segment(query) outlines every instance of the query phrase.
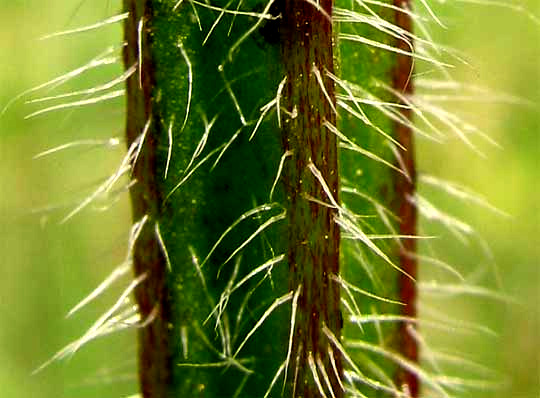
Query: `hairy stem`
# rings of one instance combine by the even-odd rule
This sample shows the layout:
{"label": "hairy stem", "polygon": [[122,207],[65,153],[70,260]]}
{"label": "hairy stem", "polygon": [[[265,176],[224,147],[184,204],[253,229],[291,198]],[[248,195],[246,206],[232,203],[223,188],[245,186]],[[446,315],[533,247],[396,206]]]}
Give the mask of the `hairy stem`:
{"label": "hairy stem", "polygon": [[[170,322],[170,301],[166,299],[168,295],[165,282],[166,265],[157,240],[150,228],[143,228],[134,249],[133,259],[135,275],[147,274],[145,281],[138,286],[135,293],[140,313],[143,319],[149,317],[152,312],[157,310],[157,316],[148,326],[139,330],[139,354],[141,391],[145,397],[166,396],[171,380],[172,357],[170,349],[171,336],[167,329]],[[152,115],[153,109],[151,98],[154,85],[154,77],[152,73],[152,56],[148,51],[138,54],[139,35],[138,22],[148,18],[143,2],[133,0],[125,1],[125,9],[130,11],[130,17],[125,24],[125,39],[127,44],[124,48],[124,60],[126,67],[142,60],[148,72],[140,76],[142,80],[135,76],[129,78],[126,85],[128,102],[126,117],[126,129],[127,141],[130,146],[139,139]],[[131,190],[133,220],[140,220],[147,215],[154,220],[159,214],[159,208],[163,193],[158,190],[156,167],[156,147],[158,143],[153,129],[147,129],[144,143],[133,167],[133,177],[137,182]]]}
{"label": "hairy stem", "polygon": [[[159,310],[156,319],[140,332],[140,380],[144,397],[203,396],[235,396],[247,391],[255,396],[263,396],[286,356],[292,294],[288,294],[284,222],[285,206],[280,183],[271,193],[282,151],[275,119],[258,121],[259,109],[275,96],[282,75],[279,49],[263,36],[272,34],[272,25],[261,24],[249,38],[244,34],[254,27],[254,20],[226,15],[219,24],[219,12],[199,6],[196,15],[188,2],[176,7],[177,1],[137,1],[125,2],[125,10],[131,13],[126,28],[126,66],[137,62],[140,71],[128,81],[128,146],[140,144],[134,163],[135,188],[131,193],[135,220],[149,216],[135,250],[135,272],[149,274],[136,293],[143,317],[155,307]],[[260,70],[260,60],[276,68]],[[266,263],[270,265],[257,274],[249,274]],[[250,84],[254,76],[259,84]]]}
{"label": "hairy stem", "polygon": [[[336,117],[335,108],[334,83],[325,72],[333,72],[333,36],[331,20],[332,1],[323,1],[316,4],[287,0],[284,7],[283,30],[283,52],[287,78],[284,93],[284,104],[288,117],[284,120],[283,146],[291,154],[284,180],[286,188],[289,213],[289,248],[288,255],[293,289],[301,288],[296,330],[292,346],[294,355],[293,368],[299,370],[294,376],[297,381],[291,396],[318,397],[321,393],[314,378],[323,371],[328,374],[336,397],[343,395],[337,379],[343,376],[340,355],[336,358],[335,371],[328,355],[328,338],[321,332],[324,324],[336,335],[341,335],[339,287],[329,277],[339,274],[339,253],[340,237],[339,228],[335,221],[338,210],[334,204],[339,202],[339,183],[337,137],[326,128],[324,122],[335,124]],[[321,361],[323,369],[313,370],[314,360]]]}
{"label": "hairy stem", "polygon": [[[148,0],[124,0],[124,9],[130,13],[125,25],[125,65],[139,68],[127,81],[127,135],[135,184],[131,192],[134,221],[146,220],[134,248],[134,274],[147,276],[135,292],[142,318],[152,321],[139,332],[140,383],[144,397],[257,397],[282,395],[292,397],[343,397],[348,389],[370,395],[379,378],[385,396],[405,385],[415,395],[418,388],[413,375],[399,373],[395,363],[355,351],[359,340],[401,352],[408,359],[417,360],[416,345],[397,324],[370,329],[359,327],[358,320],[363,314],[414,314],[414,262],[410,262],[413,240],[390,239],[375,245],[366,234],[414,235],[415,214],[406,197],[414,193],[414,169],[410,131],[390,120],[378,106],[365,110],[358,101],[371,96],[384,103],[394,100],[384,85],[406,93],[411,59],[368,45],[358,45],[356,38],[375,40],[393,47],[396,39],[371,25],[334,21],[333,1],[316,2],[285,0],[261,4],[251,0],[235,5],[225,2],[206,3]],[[376,7],[387,21],[409,28],[392,8]],[[383,210],[393,214],[363,221],[363,216]],[[394,300],[404,301],[404,313]]]}
{"label": "hairy stem", "polygon": [[[399,200],[399,232],[405,236],[416,236],[417,210],[412,199],[416,191],[416,172],[414,152],[414,142],[411,128],[403,124],[396,124],[395,129],[398,140],[405,149],[401,156],[403,168],[405,169],[407,176],[396,176],[396,189]],[[399,280],[400,301],[405,304],[402,310],[403,315],[415,319],[417,315],[416,306],[416,285],[413,279],[417,277],[416,243],[415,239],[405,239],[400,247],[399,258],[401,268],[411,277],[401,274]],[[413,62],[411,56],[397,55],[396,65],[393,74],[393,88],[398,92],[410,97],[413,93],[412,75],[413,71]],[[408,328],[413,326],[402,322],[400,330],[401,341],[399,350],[405,358],[413,362],[418,362],[418,348],[416,340]],[[413,398],[418,397],[419,391],[419,382],[417,376],[409,371],[403,370],[398,373],[397,382],[401,385],[407,385],[408,391]],[[398,10],[395,17],[396,25],[408,32],[412,32],[412,21],[409,15]],[[406,10],[410,10],[410,0],[395,0],[394,4]],[[397,47],[405,51],[411,51],[411,44],[402,40],[397,42]],[[412,121],[412,111],[408,108],[402,108],[401,113],[407,120]]]}

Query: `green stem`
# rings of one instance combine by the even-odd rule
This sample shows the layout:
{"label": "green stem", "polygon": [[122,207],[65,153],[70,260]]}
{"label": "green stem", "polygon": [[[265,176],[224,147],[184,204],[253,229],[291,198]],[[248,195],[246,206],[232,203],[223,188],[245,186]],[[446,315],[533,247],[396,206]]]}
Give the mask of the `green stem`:
{"label": "green stem", "polygon": [[[136,273],[148,273],[148,277],[138,288],[136,296],[144,319],[158,306],[157,316],[147,327],[140,330],[140,378],[144,397],[194,396],[231,396],[246,391],[262,397],[285,358],[289,332],[291,296],[281,306],[271,305],[288,294],[287,264],[283,259],[286,252],[283,191],[279,184],[269,198],[282,153],[276,118],[268,118],[257,125],[259,109],[276,96],[276,90],[282,77],[279,47],[266,41],[260,30],[243,42],[242,37],[258,20],[237,17],[217,24],[210,39],[203,45],[206,34],[220,13],[199,6],[196,16],[188,1],[173,11],[176,1],[131,1],[124,4],[131,17],[126,25],[126,65],[137,63],[143,67],[128,81],[128,141],[131,146],[142,133],[144,141],[135,163],[133,176],[137,183],[131,193],[135,221],[148,214],[149,218],[136,245],[134,260]],[[265,262],[275,265],[253,276],[236,291],[229,292],[248,273]],[[258,327],[257,322],[272,307],[267,321]],[[261,21],[260,27],[273,28]],[[136,54],[140,47],[142,59]],[[204,29],[199,29],[197,17]]]}
{"label": "green stem", "polygon": [[[410,45],[368,24],[341,22],[339,26],[337,53],[337,74],[340,80],[341,102],[351,110],[341,109],[336,128],[350,139],[350,143],[341,146],[339,158],[343,205],[359,218],[358,228],[366,234],[384,233],[411,236],[416,234],[416,211],[412,202],[415,186],[414,150],[411,130],[404,121],[411,120],[411,110],[403,108],[397,112],[402,118],[388,116],[395,108],[365,105],[362,100],[373,100],[382,103],[403,103],[402,97],[412,93],[412,57],[370,45],[360,45],[353,39],[362,38],[411,53]],[[386,257],[365,246],[362,235],[352,230],[341,243],[340,276],[351,285],[386,298],[400,301],[401,305],[372,299],[349,288],[341,290],[349,310],[344,310],[346,321],[352,309],[357,317],[368,314],[379,315],[416,316],[415,303],[416,289],[415,284],[416,272],[414,239],[388,239],[372,241]],[[410,332],[411,322],[383,322],[365,325],[361,328],[354,322],[345,322],[342,335],[345,346],[359,340],[380,347],[415,363],[418,358],[416,342]],[[418,396],[419,384],[416,375],[398,366],[395,360],[388,360],[367,350],[351,349],[349,355],[361,371],[377,380],[382,380],[400,390],[406,388],[413,398]],[[382,19],[410,32],[412,28],[410,17],[406,13],[385,7],[371,7]],[[372,387],[366,387],[358,383],[357,389],[369,396],[392,396],[387,392],[381,391],[374,394]],[[401,1],[387,0],[383,4],[401,7],[409,6]],[[378,161],[365,154],[360,155],[354,150],[358,147],[378,157]],[[337,5],[343,9],[350,9],[348,1],[337,1]]]}

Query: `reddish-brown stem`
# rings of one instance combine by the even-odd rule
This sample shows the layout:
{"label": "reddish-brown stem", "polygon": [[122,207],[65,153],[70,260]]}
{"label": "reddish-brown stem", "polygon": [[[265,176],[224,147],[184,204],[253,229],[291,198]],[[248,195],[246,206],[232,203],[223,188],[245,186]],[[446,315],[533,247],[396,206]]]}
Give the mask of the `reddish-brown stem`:
{"label": "reddish-brown stem", "polygon": [[339,355],[335,356],[336,372],[327,353],[330,343],[322,330],[325,325],[339,338],[341,328],[339,287],[330,278],[339,272],[339,256],[340,234],[335,219],[338,210],[332,204],[338,201],[338,182],[337,141],[335,136],[324,127],[325,121],[335,124],[335,102],[333,82],[327,77],[326,72],[333,71],[332,25],[331,20],[332,0],[325,0],[315,3],[293,0],[285,0],[283,14],[283,54],[287,78],[283,93],[287,116],[284,121],[283,141],[285,150],[292,153],[285,172],[285,182],[288,198],[289,251],[288,255],[291,275],[291,287],[295,290],[301,286],[290,367],[291,397],[321,397],[321,389],[329,388],[323,380],[326,372],[333,390],[332,396],[339,398],[343,395],[338,380],[341,376],[342,366]]}
{"label": "reddish-brown stem", "polygon": [[166,265],[152,226],[159,211],[158,207],[161,202],[156,182],[157,175],[155,157],[157,144],[150,118],[152,114],[153,69],[151,65],[152,59],[147,51],[138,55],[140,22],[147,19],[148,10],[144,0],[125,0],[124,9],[130,12],[130,18],[125,21],[125,40],[127,44],[124,48],[124,62],[126,66],[141,62],[144,66],[144,73],[132,75],[126,82],[127,97],[126,128],[127,146],[131,146],[145,131],[144,143],[141,147],[132,169],[132,177],[137,183],[130,189],[133,219],[137,221],[148,215],[148,220],[137,239],[133,255],[133,266],[136,277],[145,273],[146,279],[135,289],[135,295],[141,317],[144,321],[152,316],[152,321],[146,327],[139,329],[139,379],[142,396],[146,398],[159,398],[168,396],[168,389],[171,384],[171,363],[170,334],[168,328],[170,316],[169,301],[163,298],[167,296],[165,279]]}
{"label": "reddish-brown stem", "polygon": [[[416,234],[416,227],[417,211],[412,199],[415,194],[416,186],[416,173],[414,153],[414,144],[412,130],[403,124],[399,123],[395,126],[398,139],[406,150],[401,152],[402,164],[409,178],[397,175],[396,190],[399,202],[400,234],[412,236]],[[410,96],[413,92],[413,84],[411,79],[413,70],[413,57],[404,55],[398,55],[393,75],[393,86],[395,90],[406,96]],[[399,292],[401,302],[405,303],[402,311],[405,316],[413,318],[417,317],[416,304],[416,285],[414,280],[400,273],[399,280]],[[416,279],[417,271],[417,264],[415,255],[416,249],[416,239],[405,239],[400,248],[399,258],[401,270]],[[404,357],[413,362],[418,361],[418,344],[408,328],[409,323],[402,323],[400,330],[400,351]],[[400,386],[406,385],[410,396],[414,398],[418,397],[420,387],[418,377],[413,373],[402,369],[397,376],[397,381]],[[408,14],[397,11],[396,15],[395,24],[408,32],[412,32],[412,20]],[[412,52],[411,43],[401,40],[395,45],[406,52]],[[393,4],[405,9],[410,9],[410,0],[395,0]],[[403,108],[401,112],[410,121],[413,114],[410,109]]]}

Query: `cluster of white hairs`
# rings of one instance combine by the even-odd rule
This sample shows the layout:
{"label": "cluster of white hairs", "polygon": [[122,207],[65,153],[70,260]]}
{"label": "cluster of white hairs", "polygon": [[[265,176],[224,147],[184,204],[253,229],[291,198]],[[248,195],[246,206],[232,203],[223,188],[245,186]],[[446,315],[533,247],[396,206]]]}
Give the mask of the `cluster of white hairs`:
{"label": "cluster of white hairs", "polygon": [[[457,137],[476,154],[483,156],[477,137],[493,145],[497,145],[487,134],[444,105],[449,100],[467,101],[488,98],[493,101],[520,102],[512,96],[497,94],[473,85],[458,83],[451,78],[453,62],[464,62],[457,51],[435,43],[429,30],[447,28],[436,10],[445,6],[446,0],[417,0],[414,9],[403,9],[382,0],[354,0],[349,7],[335,7],[331,18],[333,25],[365,24],[390,37],[410,43],[410,51],[352,33],[337,33],[337,40],[412,57],[418,69],[429,70],[422,76],[414,76],[415,94],[411,96],[399,92],[382,80],[369,83],[395,100],[380,99],[358,83],[345,80],[333,73],[313,67],[313,74],[338,117],[352,117],[385,137],[396,159],[388,159],[364,147],[327,120],[323,125],[338,138],[340,149],[356,153],[408,177],[407,170],[400,165],[400,144],[371,118],[374,111],[394,122],[408,127],[416,138],[443,143],[451,136]],[[435,349],[421,334],[421,330],[433,328],[454,334],[465,333],[497,334],[487,327],[449,317],[442,311],[419,302],[419,318],[412,318],[392,313],[366,313],[360,310],[359,297],[395,304],[396,299],[355,285],[340,275],[332,275],[342,290],[344,321],[361,329],[369,325],[380,331],[383,324],[408,324],[407,330],[419,346],[422,356],[420,363],[413,363],[386,346],[383,339],[377,343],[354,339],[340,339],[326,326],[322,330],[330,342],[328,355],[337,373],[333,360],[337,352],[343,358],[344,374],[337,379],[348,397],[369,397],[358,385],[368,386],[379,396],[409,397],[409,392],[391,381],[393,377],[376,364],[378,357],[415,375],[423,384],[425,397],[468,397],[471,390],[497,388],[501,380],[486,367],[460,355]],[[240,357],[241,350],[280,306],[290,305],[290,339],[283,362],[268,385],[265,397],[280,396],[280,378],[287,379],[292,355],[292,343],[299,297],[302,287],[270,300],[257,322],[240,337],[242,314],[226,313],[233,294],[246,294],[245,304],[260,283],[271,280],[271,269],[286,260],[286,254],[274,253],[245,275],[239,274],[242,251],[255,239],[262,237],[267,229],[286,218],[284,207],[272,199],[291,151],[285,151],[276,167],[276,175],[269,190],[268,203],[256,204],[238,217],[221,235],[208,253],[198,253],[190,246],[191,257],[208,301],[208,320],[214,320],[223,347],[214,349],[221,360],[204,364],[185,362],[181,366],[236,367],[250,377],[249,360]],[[318,168],[312,162],[307,166],[326,194],[326,200],[307,198],[337,210],[335,221],[340,227],[343,239],[354,241],[399,272],[403,272],[378,241],[424,238],[426,254],[411,253],[423,266],[441,269],[436,280],[416,282],[421,297],[466,295],[487,297],[506,302],[513,300],[500,291],[488,289],[477,281],[477,269],[466,272],[438,257],[427,236],[403,236],[395,231],[396,216],[387,206],[347,181],[342,181],[342,193],[363,199],[371,205],[379,222],[386,227],[386,231],[373,231],[365,227],[367,222],[342,203],[338,203]],[[218,7],[210,1],[180,0],[170,8],[175,13],[187,2],[207,42],[226,14],[251,19],[251,27],[231,47],[220,69],[224,90],[233,102],[241,124],[228,141],[209,150],[206,144],[218,117],[202,115],[204,126],[200,141],[180,179],[166,196],[166,200],[213,159],[213,170],[235,140],[247,131],[250,142],[256,136],[262,123],[274,114],[280,127],[284,117],[296,117],[281,105],[285,77],[276,87],[276,95],[260,108],[256,118],[249,120],[227,75],[227,66],[241,49],[243,43],[266,22],[280,17],[270,13],[273,0],[268,1],[260,11],[244,10],[242,0]],[[125,284],[115,303],[78,339],[59,351],[36,371],[56,360],[72,356],[84,345],[95,339],[127,329],[143,328],[153,321],[155,313],[142,319],[131,293],[148,275],[131,278],[134,245],[143,228],[153,228],[169,269],[173,268],[158,222],[146,215],[134,223],[130,230],[125,258],[98,287],[73,307],[68,316],[86,307],[104,291],[123,280]],[[56,89],[94,69],[121,62],[121,52],[126,44],[120,41],[78,68],[22,93],[7,104],[2,113],[15,101],[25,99],[28,104],[51,104],[29,113],[28,118],[40,117],[45,114],[114,100],[125,95],[123,85],[131,76],[138,75],[141,82],[145,66],[142,59],[108,81],[86,89],[35,98],[37,94]],[[117,169],[61,218],[62,223],[92,208],[101,210],[120,198],[137,182],[131,175],[153,121],[149,119],[139,137],[131,144]],[[234,262],[229,281],[220,297],[210,297],[202,269],[225,239],[244,221],[255,219],[261,222],[240,245],[232,250],[219,269]],[[438,207],[425,195],[418,193],[408,199],[424,219],[440,225],[464,245],[474,241],[489,251],[473,226]],[[458,201],[482,207],[503,216],[508,216],[490,204],[484,197],[457,183],[427,174],[419,174],[419,184],[441,192]],[[320,358],[309,355],[308,365],[322,397],[335,397],[328,372]],[[124,142],[123,138],[113,137],[109,139],[75,140],[37,154],[39,158],[77,147],[88,146],[108,149]],[[46,35],[43,40],[88,33],[129,19],[128,13],[121,13],[89,25]],[[180,41],[178,47],[187,66],[186,112],[180,126],[184,129],[192,113],[192,89],[195,78],[188,53]],[[382,8],[406,13],[414,22],[415,32],[408,32],[382,18],[378,13]],[[452,3],[500,7],[519,12],[539,24],[538,19],[518,4],[503,1],[453,0]],[[202,329],[191,333],[184,327],[181,334],[183,357],[188,358],[190,333],[207,340]],[[164,178],[168,177],[174,145],[172,132],[175,127],[173,118],[168,128],[169,144]],[[365,251],[357,251],[358,262],[377,287],[377,271],[365,264]],[[447,364],[460,366],[476,376],[468,378],[455,377],[445,371]],[[198,11],[203,8],[215,11],[215,19],[209,27],[199,20]],[[336,85],[336,102],[332,102],[322,79],[330,78]],[[144,45],[142,34],[145,21],[138,23],[140,54]],[[409,109],[416,120],[403,118],[402,109]],[[365,354],[365,364],[358,364],[356,351]],[[311,4],[324,12],[317,1],[305,0]],[[241,385],[237,396],[242,397]]]}

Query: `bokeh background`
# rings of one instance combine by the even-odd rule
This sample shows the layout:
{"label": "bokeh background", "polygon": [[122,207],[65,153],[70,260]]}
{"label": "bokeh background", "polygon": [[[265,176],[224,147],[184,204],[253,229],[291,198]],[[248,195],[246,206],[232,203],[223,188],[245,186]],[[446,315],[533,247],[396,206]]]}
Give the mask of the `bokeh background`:
{"label": "bokeh background", "polygon": [[[476,380],[478,372],[501,384],[495,390],[485,383],[468,382],[478,388],[460,397],[538,398],[540,391],[540,196],[538,191],[540,146],[540,6],[537,0],[506,2],[514,8],[499,7],[493,2],[459,0],[432,5],[447,27],[428,24],[435,41],[456,49],[467,64],[447,56],[454,65],[451,75],[465,86],[438,99],[444,107],[483,131],[500,144],[500,149],[478,138],[471,138],[485,156],[478,155],[450,133],[442,145],[419,140],[417,156],[420,171],[462,184],[480,193],[493,205],[511,215],[504,216],[422,185],[419,190],[445,211],[470,224],[476,232],[464,242],[451,238],[450,232],[423,220],[422,228],[441,237],[422,245],[423,254],[437,253],[438,258],[458,268],[469,284],[486,286],[495,294],[437,295],[422,293],[420,306],[426,314],[462,319],[462,326],[451,330],[425,329],[427,352],[440,348],[447,358],[458,353],[492,370],[487,373],[470,364],[444,364],[458,377]],[[0,118],[0,395],[6,397],[101,397],[125,397],[136,393],[134,332],[123,332],[91,343],[67,361],[53,363],[35,376],[31,372],[69,342],[80,336],[115,298],[128,279],[123,280],[80,313],[66,320],[67,311],[103,280],[125,257],[130,214],[126,194],[100,200],[63,225],[60,221],[117,166],[125,150],[122,140],[118,145],[82,145],[39,159],[32,159],[39,152],[76,140],[106,140],[112,137],[123,138],[123,99],[118,99],[80,109],[52,113],[25,120],[25,116],[46,104],[25,104],[30,99],[85,88],[120,74],[123,66],[118,63],[95,69],[61,87],[46,89],[17,98]],[[0,0],[0,109],[24,91],[79,67],[109,47],[121,44],[121,24],[71,36],[39,40],[44,34],[90,24],[119,13],[120,6],[117,0],[63,0]],[[422,279],[428,283],[440,275],[427,264],[422,269]],[[432,67],[418,65],[419,78],[436,78]],[[493,333],[469,331],[488,327]]]}

